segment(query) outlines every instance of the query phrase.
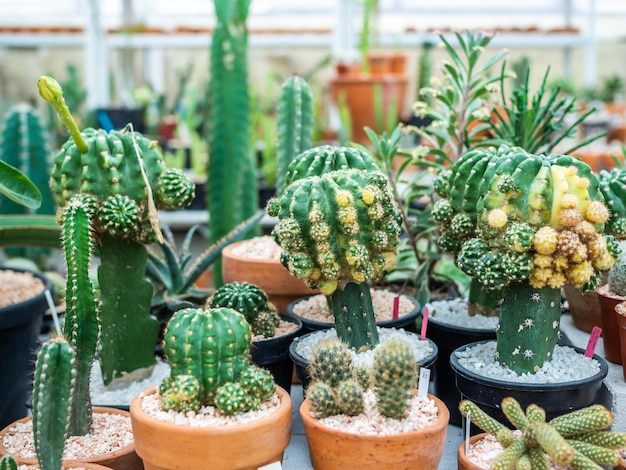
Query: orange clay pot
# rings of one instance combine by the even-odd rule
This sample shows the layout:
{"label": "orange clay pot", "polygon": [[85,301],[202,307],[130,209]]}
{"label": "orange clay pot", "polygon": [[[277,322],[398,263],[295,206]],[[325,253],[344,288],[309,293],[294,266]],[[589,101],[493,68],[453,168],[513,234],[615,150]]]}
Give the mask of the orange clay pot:
{"label": "orange clay pot", "polygon": [[602,317],[604,356],[609,361],[618,364],[622,364],[620,333],[617,324],[617,313],[614,308],[621,302],[626,300],[626,297],[622,297],[610,292],[607,283],[598,287],[596,290],[599,300]]}
{"label": "orange clay pot", "polygon": [[273,303],[280,312],[285,313],[289,304],[293,301],[304,296],[312,295],[318,293],[309,288],[303,281],[294,277],[277,259],[254,259],[240,256],[232,252],[243,242],[237,242],[227,246],[222,252],[222,275],[224,283],[239,282],[248,282],[256,285],[262,289],[268,297],[269,302]]}
{"label": "orange clay pot", "polygon": [[421,430],[385,436],[355,434],[333,429],[323,425],[310,415],[311,410],[309,400],[305,399],[300,407],[300,411],[306,435],[312,463],[315,470],[334,470],[345,469],[372,470],[401,470],[405,469],[436,470],[443,452],[449,416],[449,412],[444,403],[430,394],[429,398],[434,400],[438,409],[438,420],[433,424]]}
{"label": "orange clay pot", "polygon": [[[109,468],[115,470],[143,470],[143,465],[141,460],[136,453],[134,444],[131,444],[120,450],[81,461],[63,461],[68,468],[85,466],[82,464],[93,464],[97,466],[93,468]],[[15,424],[30,421],[32,417],[28,417],[19,420],[0,431],[0,456],[8,454],[3,445],[4,437]],[[128,411],[105,407],[93,407],[93,413],[100,413],[119,414],[131,417]],[[18,464],[31,465],[37,465],[37,459],[15,458]]]}
{"label": "orange clay pot", "polygon": [[285,390],[277,386],[277,390],[281,403],[278,409],[269,415],[250,422],[229,426],[193,427],[163,422],[156,419],[143,412],[141,405],[142,397],[156,392],[156,387],[151,387],[131,401],[130,410],[137,452],[144,462],[145,470],[215,470],[219,469],[238,470],[255,470],[262,466],[282,460],[283,454],[290,440],[292,407],[290,398]]}
{"label": "orange clay pot", "polygon": [[[106,467],[101,465],[86,463],[75,463],[63,462],[62,470],[80,469],[93,470],[110,470],[110,467]],[[33,469],[38,469],[41,468],[37,465],[29,465],[28,470]]]}
{"label": "orange clay pot", "polygon": [[563,288],[565,295],[569,305],[569,310],[574,326],[584,332],[590,333],[595,326],[602,328],[602,315],[598,298],[598,294],[594,291],[590,291],[583,294],[571,284],[566,284]]}
{"label": "orange clay pot", "polygon": [[[482,468],[475,464],[467,458],[465,451],[465,441],[464,439],[459,447],[457,452],[458,470],[479,470]],[[489,433],[479,433],[481,434],[474,435],[470,437],[470,444],[474,444],[485,437]]]}

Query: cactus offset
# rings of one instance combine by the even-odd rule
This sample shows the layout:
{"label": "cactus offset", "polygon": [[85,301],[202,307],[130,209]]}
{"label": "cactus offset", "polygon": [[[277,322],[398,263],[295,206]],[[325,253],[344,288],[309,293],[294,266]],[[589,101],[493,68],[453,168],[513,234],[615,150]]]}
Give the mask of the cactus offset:
{"label": "cactus offset", "polygon": [[[365,168],[376,168],[368,154],[329,148],[309,150],[300,155],[290,166],[285,189],[281,196],[270,200],[267,207],[268,214],[280,218],[272,233],[284,251],[281,260],[294,276],[301,279],[314,289],[319,288],[326,296],[333,315],[338,336],[352,348],[358,349],[375,346],[378,342],[378,335],[367,282],[379,279],[393,266],[400,230],[398,209],[393,199],[387,178],[380,172],[349,168],[333,171],[337,166],[344,168],[353,163]],[[300,166],[302,161],[307,162],[307,174]]]}
{"label": "cactus offset", "polygon": [[71,137],[55,157],[51,178],[51,187],[58,205],[63,208],[74,195],[82,194],[90,198],[93,209],[92,228],[98,241],[101,263],[98,272],[102,295],[101,315],[102,347],[100,359],[104,383],[109,384],[113,379],[155,365],[154,346],[158,333],[158,324],[150,314],[152,287],[145,277],[147,259],[146,244],[162,239],[156,209],[178,209],[190,204],[194,191],[194,184],[178,170],[167,170],[155,143],[130,130],[106,132],[102,130],[87,129],[81,133],[65,103],[60,85],[52,78],[43,76],[38,80],[40,95],[51,104],[70,132]]}
{"label": "cactus offset", "polygon": [[313,129],[313,99],[311,90],[306,80],[297,76],[292,76],[283,83],[277,104],[277,129],[278,135],[277,158],[277,179],[276,184],[277,190],[282,191],[288,167],[297,155],[310,148]]}
{"label": "cactus offset", "polygon": [[573,157],[560,155],[532,155],[519,148],[502,147],[497,150],[478,149],[467,153],[451,166],[450,171],[440,174],[436,187],[444,202],[439,203],[437,220],[447,249],[456,253],[458,266],[486,289],[498,292],[501,297],[499,328],[497,332],[498,362],[519,373],[535,372],[551,358],[558,336],[560,316],[560,288],[567,282],[584,291],[595,286],[601,272],[606,271],[613,265],[616,246],[612,236],[602,236],[602,230],[610,215],[604,204],[599,182],[589,166]]}
{"label": "cactus offset", "polygon": [[547,456],[560,465],[569,465],[573,468],[579,469],[600,470],[604,467],[614,467],[620,462],[616,450],[626,446],[626,432],[603,431],[613,424],[613,415],[603,405],[595,405],[563,415],[546,422],[545,411],[536,405],[530,405],[524,413],[517,401],[508,396],[502,402],[502,410],[511,423],[522,432],[521,437],[515,437],[510,429],[490,417],[475,404],[468,400],[460,401],[459,409],[463,415],[471,413],[471,421],[484,430],[494,435],[505,449],[492,464],[491,469],[528,468],[534,470],[548,469]]}
{"label": "cactus offset", "polygon": [[9,455],[4,455],[0,460],[0,470],[18,470],[17,462],[16,461],[13,457]]}
{"label": "cactus offset", "polygon": [[70,404],[73,400],[72,394],[73,384],[75,377],[74,361],[75,355],[73,350],[64,338],[58,337],[43,344],[37,359],[33,392],[33,416],[32,420],[35,449],[41,470],[60,470],[66,438],[69,434]]}
{"label": "cactus offset", "polygon": [[219,307],[206,309],[196,308],[188,308],[177,311],[168,322],[164,337],[164,350],[171,368],[170,378],[164,380],[159,387],[163,409],[178,411],[196,411],[203,405],[215,405],[222,414],[230,414],[257,409],[261,402],[273,395],[275,388],[271,375],[251,364],[249,356],[251,341],[251,328],[242,314],[229,308]]}
{"label": "cactus offset", "polygon": [[350,353],[344,342],[336,338],[332,338],[320,342],[316,347],[309,363],[309,372],[313,381],[320,381],[328,384],[332,387],[336,387],[339,383],[347,380],[352,377],[352,358]]}

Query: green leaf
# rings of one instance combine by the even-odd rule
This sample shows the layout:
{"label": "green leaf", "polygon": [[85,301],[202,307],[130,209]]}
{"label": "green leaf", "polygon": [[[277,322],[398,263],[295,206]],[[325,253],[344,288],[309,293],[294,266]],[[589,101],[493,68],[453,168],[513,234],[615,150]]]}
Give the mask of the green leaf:
{"label": "green leaf", "polygon": [[40,191],[32,182],[29,178],[16,168],[0,160],[0,192],[13,201],[30,209],[36,209],[40,207],[42,199]]}

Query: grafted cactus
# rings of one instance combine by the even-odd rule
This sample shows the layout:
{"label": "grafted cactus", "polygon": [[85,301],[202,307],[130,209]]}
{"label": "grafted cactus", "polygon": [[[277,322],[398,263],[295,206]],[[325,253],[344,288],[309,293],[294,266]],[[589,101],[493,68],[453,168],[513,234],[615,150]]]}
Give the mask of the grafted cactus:
{"label": "grafted cactus", "polygon": [[277,104],[277,130],[278,134],[277,157],[277,173],[276,188],[282,190],[288,167],[296,156],[310,148],[313,129],[313,99],[310,87],[304,79],[298,76],[292,76],[283,83]]}
{"label": "grafted cactus", "polygon": [[100,363],[105,384],[124,375],[147,369],[155,364],[154,347],[158,333],[158,322],[149,314],[153,287],[145,278],[147,259],[146,244],[162,239],[156,208],[180,209],[188,205],[193,198],[194,184],[179,170],[167,170],[155,143],[130,130],[105,132],[101,130],[87,129],[81,133],[65,103],[61,87],[53,78],[43,76],[38,80],[40,95],[50,103],[69,130],[71,137],[56,156],[51,176],[51,185],[57,204],[62,208],[78,193],[92,209],[92,228],[96,235],[101,262],[98,271],[102,300],[100,321],[102,334],[101,339]]}
{"label": "grafted cactus", "polygon": [[41,470],[60,470],[65,441],[69,434],[70,404],[73,399],[73,388],[76,372],[74,366],[75,354],[73,349],[63,337],[57,337],[43,344],[37,359],[33,392],[33,416],[32,420],[35,449]]}
{"label": "grafted cactus", "polygon": [[267,337],[273,337],[277,325],[280,324],[280,318],[276,309],[271,303],[268,303],[266,294],[257,286],[253,284],[245,282],[242,283],[235,282],[226,284],[217,289],[207,302],[207,307],[226,307],[235,310],[243,315],[252,328],[252,333],[256,335],[261,335]]}
{"label": "grafted cactus", "polygon": [[159,391],[162,397],[162,406],[165,410],[186,411],[197,410],[204,405],[215,405],[222,414],[233,414],[258,408],[261,401],[268,398],[276,391],[271,374],[251,364],[249,356],[251,341],[251,328],[242,314],[232,309],[219,307],[206,309],[196,308],[188,308],[177,311],[168,322],[164,338],[164,350],[171,368],[171,375],[160,384]]}
{"label": "grafted cactus", "polygon": [[531,403],[524,413],[517,400],[507,396],[502,402],[502,410],[514,427],[522,432],[521,437],[516,437],[510,429],[489,416],[475,404],[468,400],[460,401],[459,408],[462,414],[470,413],[471,421],[485,431],[495,436],[504,449],[491,466],[491,470],[501,470],[513,468],[526,468],[532,470],[545,470],[549,469],[547,456],[560,465],[568,465],[575,469],[593,470],[616,466],[620,461],[616,450],[626,446],[626,432],[617,432],[605,431],[613,422],[613,414],[602,405],[595,405],[563,415],[546,422],[545,410]]}
{"label": "grafted cactus", "polygon": [[[312,175],[301,178],[299,172],[291,172],[287,179],[288,184],[280,197],[269,200],[267,213],[280,219],[272,234],[284,251],[281,260],[294,276],[303,280],[312,288],[319,289],[326,295],[335,319],[335,327],[340,338],[353,348],[371,347],[379,342],[368,283],[381,277],[393,266],[400,231],[399,212],[391,194],[387,178],[381,172],[356,169],[341,169],[333,172],[334,163],[339,163],[338,157],[353,156],[353,152],[324,150],[317,159],[313,150],[300,155],[291,165],[299,169],[301,161],[313,162],[309,167]],[[374,167],[364,152],[357,160],[365,166]],[[324,157],[331,155],[331,170],[325,174]],[[340,162],[340,168],[348,165]]]}
{"label": "grafted cactus", "polygon": [[612,236],[602,236],[603,225],[608,221],[609,212],[604,204],[598,179],[589,166],[573,157],[560,155],[532,155],[519,148],[503,147],[497,150],[475,150],[467,153],[438,178],[436,188],[442,199],[435,208],[433,216],[442,230],[442,246],[457,254],[457,265],[486,289],[497,291],[500,297],[500,320],[497,336],[498,362],[520,373],[536,371],[551,358],[558,336],[560,316],[560,288],[567,282],[584,291],[597,285],[600,273],[610,268],[619,249]]}

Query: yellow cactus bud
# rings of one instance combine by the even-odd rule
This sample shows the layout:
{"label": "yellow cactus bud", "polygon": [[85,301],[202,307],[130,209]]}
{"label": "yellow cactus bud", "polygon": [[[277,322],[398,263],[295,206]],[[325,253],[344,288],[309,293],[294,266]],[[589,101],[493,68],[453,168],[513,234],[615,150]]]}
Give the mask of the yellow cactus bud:
{"label": "yellow cactus bud", "polygon": [[538,288],[542,288],[546,286],[548,281],[554,274],[554,272],[551,268],[535,267],[532,271],[530,276],[529,281],[532,287]]}
{"label": "yellow cactus bud", "polygon": [[534,236],[533,245],[536,252],[540,254],[549,255],[555,252],[557,245],[557,232],[552,227],[548,226],[544,226],[537,231]]}
{"label": "yellow cactus bud", "polygon": [[594,269],[590,261],[584,261],[584,262],[571,266],[566,272],[567,277],[574,286],[580,287],[586,284],[591,279],[594,274]]}
{"label": "yellow cactus bud", "polygon": [[586,244],[587,247],[588,257],[592,259],[598,259],[603,257],[607,251],[607,244],[605,239],[601,234],[596,233],[594,237],[588,240]]}
{"label": "yellow cactus bud", "polygon": [[322,212],[318,209],[314,209],[309,212],[308,216],[309,220],[312,224],[320,223],[323,221],[324,217]]}
{"label": "yellow cactus bud", "polygon": [[313,268],[309,276],[310,279],[313,280],[319,280],[321,277],[321,271],[319,268],[315,267],[316,268]]}
{"label": "yellow cactus bud", "polygon": [[581,245],[578,245],[575,251],[570,255],[570,259],[574,264],[583,262],[583,261],[587,260],[588,256],[587,251],[587,247],[583,244],[579,244]]}
{"label": "yellow cactus bud", "polygon": [[559,232],[557,236],[557,249],[559,253],[564,254],[570,256],[576,251],[581,244],[580,238],[573,232],[568,230],[564,230]]}
{"label": "yellow cactus bud", "polygon": [[553,262],[553,257],[549,255],[544,255],[537,253],[533,256],[533,265],[536,267],[546,268],[550,268],[552,266]]}
{"label": "yellow cactus bud", "polygon": [[497,228],[501,228],[505,226],[508,220],[508,217],[506,213],[503,209],[498,208],[490,211],[488,215],[488,224],[492,227]]}
{"label": "yellow cactus bud", "polygon": [[556,254],[553,258],[553,266],[552,264],[553,269],[557,270],[558,271],[562,271],[568,268],[569,264],[569,260],[567,256],[560,254]]}
{"label": "yellow cactus bud", "polygon": [[326,295],[327,296],[331,295],[337,288],[338,284],[336,280],[332,279],[327,279],[319,283],[319,288],[322,294]]}
{"label": "yellow cactus bud", "polygon": [[594,225],[590,222],[585,220],[581,220],[572,230],[577,234],[578,234],[581,239],[585,241],[594,238],[598,234],[596,229]]}
{"label": "yellow cactus bud", "polygon": [[607,271],[611,269],[616,261],[607,250],[601,256],[593,260],[592,263],[595,268],[601,271]]}
{"label": "yellow cactus bud", "polygon": [[353,198],[352,193],[346,190],[341,190],[337,192],[336,197],[336,201],[340,208],[341,207],[346,207],[352,203],[353,202]]}
{"label": "yellow cactus bud", "polygon": [[558,218],[558,222],[560,227],[570,228],[575,227],[578,223],[582,221],[582,216],[580,212],[576,209],[572,208],[567,208],[559,211]]}
{"label": "yellow cactus bud", "polygon": [[574,209],[576,208],[578,204],[578,200],[575,195],[574,195],[570,193],[566,193],[568,194],[564,194],[560,202],[561,207],[564,209]]}
{"label": "yellow cactus bud", "polygon": [[549,277],[547,281],[547,285],[551,288],[555,289],[559,289],[563,287],[567,282],[567,279],[565,275],[561,272],[554,272],[552,276]]}
{"label": "yellow cactus bud", "polygon": [[587,208],[585,214],[585,218],[590,222],[594,224],[603,224],[608,220],[609,216],[609,212],[607,208],[604,204],[599,201],[592,201]]}
{"label": "yellow cactus bud", "polygon": [[362,194],[362,198],[363,202],[368,205],[372,205],[375,202],[378,192],[375,188],[368,186],[366,187],[365,187]]}
{"label": "yellow cactus bud", "polygon": [[342,225],[346,225],[345,226],[353,224],[356,222],[357,215],[356,210],[352,207],[345,207],[341,209],[338,214],[338,217]]}

